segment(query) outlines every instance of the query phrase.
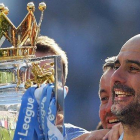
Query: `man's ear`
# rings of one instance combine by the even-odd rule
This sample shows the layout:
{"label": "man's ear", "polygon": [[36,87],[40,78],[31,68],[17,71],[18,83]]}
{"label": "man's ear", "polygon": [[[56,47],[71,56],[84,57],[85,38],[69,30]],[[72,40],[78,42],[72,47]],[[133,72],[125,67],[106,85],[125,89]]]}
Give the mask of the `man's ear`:
{"label": "man's ear", "polygon": [[64,86],[64,87],[66,91],[67,94],[69,90],[68,86]]}

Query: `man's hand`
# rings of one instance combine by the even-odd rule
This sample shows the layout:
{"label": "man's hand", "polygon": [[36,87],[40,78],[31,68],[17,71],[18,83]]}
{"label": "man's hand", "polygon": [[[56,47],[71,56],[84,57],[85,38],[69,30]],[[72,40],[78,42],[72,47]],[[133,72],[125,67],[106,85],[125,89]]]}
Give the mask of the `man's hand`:
{"label": "man's hand", "polygon": [[121,123],[117,123],[119,124],[114,125],[110,131],[103,137],[103,140],[118,140],[120,136],[123,132],[123,127]]}
{"label": "man's hand", "polygon": [[101,130],[96,130],[89,133],[86,133],[72,140],[102,140],[102,139],[109,131],[109,129],[99,129]]}

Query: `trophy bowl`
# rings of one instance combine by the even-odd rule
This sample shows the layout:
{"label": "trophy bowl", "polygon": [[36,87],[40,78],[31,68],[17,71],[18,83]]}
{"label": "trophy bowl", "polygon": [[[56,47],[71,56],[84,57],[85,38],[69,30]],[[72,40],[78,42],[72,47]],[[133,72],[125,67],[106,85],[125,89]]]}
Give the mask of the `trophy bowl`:
{"label": "trophy bowl", "polygon": [[[32,79],[32,72],[33,66],[36,62],[38,68],[42,69],[43,68],[39,65],[43,60],[43,64],[45,61],[45,66],[47,63],[47,66],[53,63],[53,66],[50,68],[54,70],[53,77],[54,75],[54,82],[53,80],[54,86],[54,92],[58,103],[57,106],[61,106],[63,109],[63,101],[64,97],[63,92],[63,87],[62,76],[63,70],[60,56],[57,56],[53,55],[55,56],[38,57],[40,58],[33,57],[35,58],[17,60],[0,62],[0,115],[0,139],[5,138],[5,139],[12,140],[14,135],[14,132],[16,128],[18,117],[21,105],[21,100],[26,90],[25,87],[27,81]],[[35,85],[39,84],[35,81],[33,81],[34,85]]]}

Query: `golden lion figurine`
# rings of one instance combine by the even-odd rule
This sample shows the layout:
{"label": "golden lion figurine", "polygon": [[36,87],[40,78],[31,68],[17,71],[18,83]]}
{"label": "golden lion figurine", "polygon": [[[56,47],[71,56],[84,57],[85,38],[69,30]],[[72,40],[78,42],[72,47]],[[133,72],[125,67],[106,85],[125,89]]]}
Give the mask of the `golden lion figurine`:
{"label": "golden lion figurine", "polygon": [[47,63],[41,67],[38,63],[32,63],[32,72],[31,72],[33,76],[33,79],[27,79],[27,81],[25,83],[25,87],[26,89],[30,87],[34,84],[38,84],[37,85],[39,88],[41,84],[46,83],[54,83],[54,68],[52,68],[53,65],[54,67],[54,63],[50,63],[49,64],[51,67],[46,69],[45,70],[45,66],[49,65],[48,64],[48,63]]}

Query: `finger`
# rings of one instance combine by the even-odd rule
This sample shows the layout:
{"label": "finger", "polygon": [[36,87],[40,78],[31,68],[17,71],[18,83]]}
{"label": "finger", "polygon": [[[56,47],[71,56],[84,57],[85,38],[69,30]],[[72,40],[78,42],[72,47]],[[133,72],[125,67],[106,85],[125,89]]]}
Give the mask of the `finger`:
{"label": "finger", "polygon": [[107,140],[109,136],[110,132],[109,134],[110,130],[103,138],[102,140]]}
{"label": "finger", "polygon": [[123,127],[121,123],[120,122],[119,134],[121,135],[123,132]]}
{"label": "finger", "polygon": [[120,136],[121,133],[118,131],[122,131],[120,129],[120,125],[117,125],[111,129],[103,138],[103,140],[118,140]]}

